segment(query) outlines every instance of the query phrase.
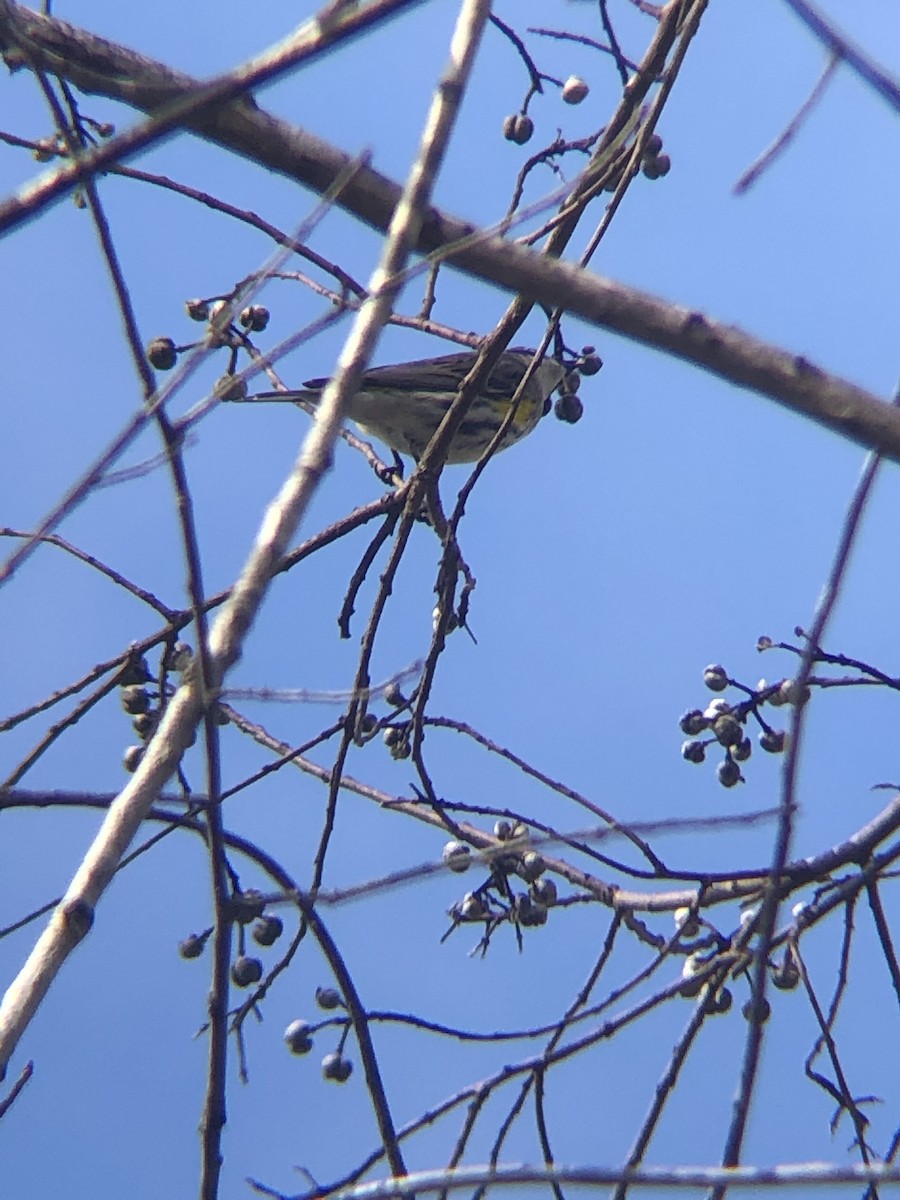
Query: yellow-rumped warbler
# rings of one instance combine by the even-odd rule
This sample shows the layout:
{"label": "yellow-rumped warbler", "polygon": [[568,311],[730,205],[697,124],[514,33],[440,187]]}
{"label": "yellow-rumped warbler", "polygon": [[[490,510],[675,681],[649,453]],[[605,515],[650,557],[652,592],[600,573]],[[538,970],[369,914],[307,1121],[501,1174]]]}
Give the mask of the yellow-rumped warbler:
{"label": "yellow-rumped warbler", "polygon": [[[475,352],[465,352],[373,368],[363,373],[360,386],[350,402],[348,416],[368,435],[379,439],[396,452],[420,458],[476,360]],[[480,458],[510,409],[510,401],[536,351],[516,347],[502,354],[488,379],[471,404],[449,447],[447,463],[473,462]],[[547,358],[540,363],[527,385],[499,448],[503,449],[530,433],[549,407],[549,396],[565,378],[566,370],[558,361]],[[316,402],[328,380],[323,378],[307,380],[304,390],[260,393],[247,399]]]}

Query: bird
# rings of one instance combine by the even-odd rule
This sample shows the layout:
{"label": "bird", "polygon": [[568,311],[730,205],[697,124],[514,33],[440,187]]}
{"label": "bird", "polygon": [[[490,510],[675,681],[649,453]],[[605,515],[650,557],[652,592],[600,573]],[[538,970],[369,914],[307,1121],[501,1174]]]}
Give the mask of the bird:
{"label": "bird", "polygon": [[[365,434],[386,444],[395,454],[408,455],[418,462],[457,394],[460,385],[479,357],[475,351],[459,353],[370,368],[362,374],[357,390],[350,401],[347,414]],[[445,462],[452,464],[469,463],[479,460],[509,411],[511,399],[537,351],[525,348],[513,348],[503,353],[467,411],[450,444]],[[526,386],[498,449],[504,449],[528,435],[550,408],[550,396],[568,374],[565,367],[554,358],[545,358],[538,366]],[[246,398],[255,401],[284,401],[316,404],[329,380],[325,377],[307,380],[302,390],[257,393]]]}

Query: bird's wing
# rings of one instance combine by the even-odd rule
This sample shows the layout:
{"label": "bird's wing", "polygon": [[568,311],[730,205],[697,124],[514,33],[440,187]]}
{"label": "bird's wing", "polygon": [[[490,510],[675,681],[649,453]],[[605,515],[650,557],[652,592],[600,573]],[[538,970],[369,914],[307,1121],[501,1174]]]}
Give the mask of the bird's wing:
{"label": "bird's wing", "polygon": [[[365,390],[369,386],[388,388],[397,392],[454,391],[476,362],[477,354],[473,352],[463,352],[445,356],[371,368],[363,373],[359,390]],[[523,376],[526,364],[521,355],[533,355],[533,351],[517,349],[502,355],[483,390],[487,396],[507,399],[513,392]],[[304,387],[320,390],[328,383],[327,377],[305,381]]]}

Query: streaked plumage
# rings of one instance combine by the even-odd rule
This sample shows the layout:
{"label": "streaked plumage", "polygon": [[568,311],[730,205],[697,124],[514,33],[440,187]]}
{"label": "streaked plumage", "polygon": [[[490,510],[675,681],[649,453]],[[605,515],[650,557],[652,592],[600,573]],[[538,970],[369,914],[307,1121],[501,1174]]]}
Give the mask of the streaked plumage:
{"label": "streaked plumage", "polygon": [[[395,451],[419,459],[457,393],[460,384],[475,363],[477,353],[465,352],[371,368],[363,374],[360,386],[350,403],[348,416],[368,435],[379,439]],[[447,459],[449,463],[475,462],[481,455],[509,410],[509,402],[536,351],[516,347],[503,353],[479,395],[475,398],[451,444]],[[544,358],[529,382],[500,448],[504,449],[530,433],[548,408],[549,397],[563,379],[567,371],[554,359]],[[316,402],[328,380],[323,378],[308,380],[301,391],[261,393],[251,399]]]}

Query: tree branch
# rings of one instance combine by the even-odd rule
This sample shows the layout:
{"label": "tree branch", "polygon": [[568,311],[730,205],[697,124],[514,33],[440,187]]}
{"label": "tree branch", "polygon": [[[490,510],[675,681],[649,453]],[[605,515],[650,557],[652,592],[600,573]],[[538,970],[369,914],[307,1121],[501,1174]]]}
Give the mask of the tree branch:
{"label": "tree branch", "polygon": [[[464,273],[546,305],[560,307],[590,323],[681,358],[743,388],[751,389],[894,461],[900,461],[900,412],[878,397],[808,361],[708,317],[489,234],[478,235],[471,225],[432,207],[425,212],[415,247],[421,254],[437,254]],[[245,98],[225,102],[210,116],[210,85],[56,19],[33,13],[4,0],[0,4],[0,49],[11,66],[22,65],[15,47],[18,37],[27,36],[29,54],[37,64],[84,89],[128,104],[149,113],[195,95],[202,111],[191,114],[189,104],[182,123],[204,137],[322,193],[351,165],[351,157],[295,125],[268,114]],[[121,158],[124,143],[115,139],[58,170],[52,185],[0,204],[0,229],[17,224],[75,187],[85,175]],[[387,230],[402,191],[396,183],[369,167],[361,167],[341,192],[338,204],[376,229]],[[244,67],[233,74],[245,88],[275,76],[270,59],[261,57],[255,70]],[[150,129],[145,139],[130,139],[129,154],[162,136]],[[239,86],[231,80],[232,96]]]}

